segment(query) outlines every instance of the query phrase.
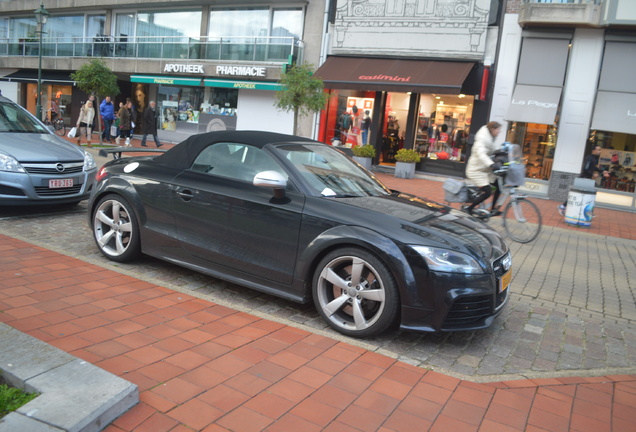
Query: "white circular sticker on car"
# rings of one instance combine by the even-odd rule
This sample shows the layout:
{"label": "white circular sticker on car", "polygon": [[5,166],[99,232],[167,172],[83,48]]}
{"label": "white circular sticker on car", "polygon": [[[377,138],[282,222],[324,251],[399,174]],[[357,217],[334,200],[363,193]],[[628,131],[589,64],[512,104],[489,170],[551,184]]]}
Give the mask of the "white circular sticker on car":
{"label": "white circular sticker on car", "polygon": [[124,172],[129,173],[133,172],[134,170],[138,168],[139,164],[138,162],[134,162],[129,164],[124,167]]}

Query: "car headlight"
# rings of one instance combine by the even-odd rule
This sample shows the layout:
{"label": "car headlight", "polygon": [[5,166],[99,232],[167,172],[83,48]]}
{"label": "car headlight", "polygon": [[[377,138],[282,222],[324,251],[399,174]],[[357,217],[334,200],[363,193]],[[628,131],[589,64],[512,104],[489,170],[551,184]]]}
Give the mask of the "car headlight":
{"label": "car headlight", "polygon": [[25,169],[21,165],[15,158],[9,155],[0,153],[0,171],[15,172],[26,173]]}
{"label": "car headlight", "polygon": [[418,246],[412,246],[425,260],[431,270],[441,272],[476,274],[483,274],[484,272],[482,268],[476,260],[468,255],[463,253],[447,249]]}
{"label": "car headlight", "polygon": [[97,167],[94,159],[92,155],[88,152],[84,150],[84,168],[83,166],[84,171],[88,171]]}

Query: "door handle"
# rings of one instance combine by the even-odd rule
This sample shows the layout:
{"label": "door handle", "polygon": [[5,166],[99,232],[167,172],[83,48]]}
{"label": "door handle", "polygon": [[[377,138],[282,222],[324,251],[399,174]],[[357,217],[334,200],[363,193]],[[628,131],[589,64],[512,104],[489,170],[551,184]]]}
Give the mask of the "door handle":
{"label": "door handle", "polygon": [[180,196],[183,200],[188,201],[192,199],[193,199],[194,196],[192,192],[191,191],[186,189],[187,190],[178,191],[176,192],[178,196]]}

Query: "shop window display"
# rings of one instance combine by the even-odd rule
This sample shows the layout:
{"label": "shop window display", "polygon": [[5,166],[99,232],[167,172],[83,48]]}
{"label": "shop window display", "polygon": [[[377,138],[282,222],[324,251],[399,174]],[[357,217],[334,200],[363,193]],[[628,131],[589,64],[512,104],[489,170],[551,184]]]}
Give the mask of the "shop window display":
{"label": "shop window display", "polygon": [[609,172],[609,177],[597,180],[601,188],[631,193],[635,192],[636,187],[636,135],[627,134],[602,131],[592,131],[590,138],[590,143],[592,146],[599,145],[603,147],[601,151],[599,162],[600,167]]}
{"label": "shop window display", "polygon": [[375,93],[371,92],[338,90],[331,90],[331,97],[328,104],[328,108],[325,112],[325,123],[324,136],[320,139],[335,146],[351,147],[370,143],[369,137],[372,126],[371,121],[373,114]]}
{"label": "shop window display", "polygon": [[527,177],[546,181],[550,179],[554,158],[556,143],[557,129],[555,125],[519,122],[513,122],[507,136],[507,141],[522,145],[523,153],[527,171]]}
{"label": "shop window display", "polygon": [[472,114],[473,98],[462,95],[457,96],[449,95],[421,95],[418,125],[415,148],[419,151],[422,157],[431,160],[449,160],[459,162],[466,162],[466,149]]}
{"label": "shop window display", "polygon": [[205,87],[164,86],[160,85],[158,91],[158,102],[160,109],[160,122],[162,130],[171,131],[181,131],[193,133],[217,130],[235,129],[237,112],[238,96],[238,90],[232,89]]}

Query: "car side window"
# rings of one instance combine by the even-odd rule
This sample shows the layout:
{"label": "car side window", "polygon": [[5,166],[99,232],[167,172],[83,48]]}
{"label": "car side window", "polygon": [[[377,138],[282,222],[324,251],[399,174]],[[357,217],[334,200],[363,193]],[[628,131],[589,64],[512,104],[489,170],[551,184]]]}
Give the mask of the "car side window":
{"label": "car side window", "polygon": [[195,160],[191,168],[194,171],[245,181],[252,182],[255,175],[260,172],[271,170],[279,172],[285,176],[285,172],[275,160],[263,150],[249,145],[234,143],[226,143],[222,142],[213,144],[205,148]]}

